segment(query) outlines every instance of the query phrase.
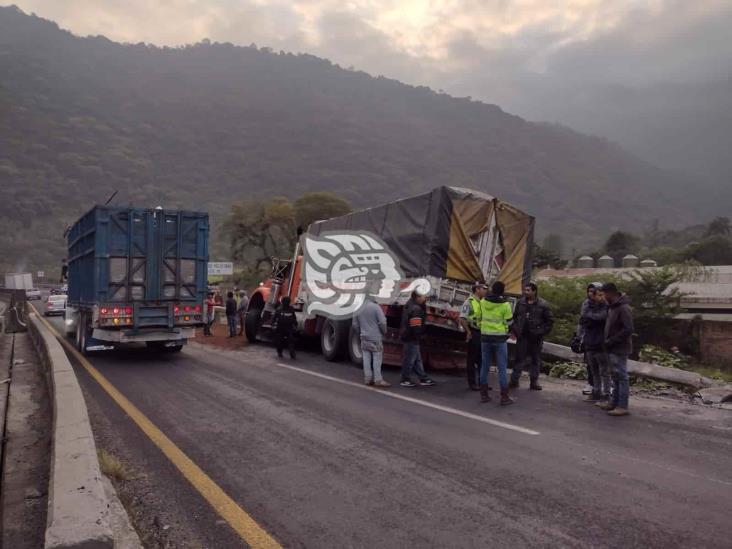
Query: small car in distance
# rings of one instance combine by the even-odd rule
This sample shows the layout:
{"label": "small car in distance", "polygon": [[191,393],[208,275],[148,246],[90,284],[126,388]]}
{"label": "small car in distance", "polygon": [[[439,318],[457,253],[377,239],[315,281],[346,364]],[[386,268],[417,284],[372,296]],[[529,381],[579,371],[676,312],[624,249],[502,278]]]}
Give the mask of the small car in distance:
{"label": "small car in distance", "polygon": [[26,298],[28,301],[35,300],[41,300],[41,291],[37,288],[31,288],[25,290],[26,294]]}
{"label": "small car in distance", "polygon": [[60,315],[64,315],[66,307],[67,295],[53,295],[48,298],[46,306],[46,310],[44,312],[44,316]]}
{"label": "small car in distance", "polygon": [[68,286],[67,284],[63,284],[63,285],[59,287],[55,287],[50,290],[50,294],[53,295],[66,295],[68,291]]}

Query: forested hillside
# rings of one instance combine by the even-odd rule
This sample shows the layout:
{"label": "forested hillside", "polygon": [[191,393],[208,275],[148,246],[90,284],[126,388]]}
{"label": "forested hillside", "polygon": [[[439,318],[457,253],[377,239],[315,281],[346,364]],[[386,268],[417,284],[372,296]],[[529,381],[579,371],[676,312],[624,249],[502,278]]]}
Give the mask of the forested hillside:
{"label": "forested hillside", "polygon": [[559,232],[570,242],[596,239],[616,227],[638,228],[653,218],[682,223],[696,220],[679,196],[685,183],[643,162],[604,139],[579,134],[564,127],[527,122],[496,107],[345,69],[313,56],[276,53],[264,48],[204,43],[182,48],[159,48],[143,44],[121,45],[100,37],[80,38],[58,28],[55,24],[10,8],[0,8],[0,188],[0,255],[5,268],[56,268],[63,251],[63,228],[91,206],[119,190],[115,203],[205,209],[218,224],[234,200],[248,196],[286,195],[294,198],[307,191],[333,190],[356,207],[371,205],[445,184],[473,187],[501,197],[537,216],[539,232]]}

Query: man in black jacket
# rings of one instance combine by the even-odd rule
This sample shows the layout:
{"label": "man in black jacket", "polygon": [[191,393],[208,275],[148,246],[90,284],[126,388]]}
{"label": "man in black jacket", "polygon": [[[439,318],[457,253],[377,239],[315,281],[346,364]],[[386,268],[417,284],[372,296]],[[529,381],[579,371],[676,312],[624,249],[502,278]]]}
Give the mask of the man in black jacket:
{"label": "man in black jacket", "polygon": [[587,304],[582,309],[580,320],[583,336],[582,340],[586,351],[586,362],[594,383],[591,394],[584,400],[588,402],[605,402],[609,399],[611,380],[608,358],[604,348],[604,333],[608,312],[608,307],[600,288],[603,286],[598,284],[594,292],[590,293]]}
{"label": "man in black jacket", "polygon": [[516,358],[509,388],[518,388],[520,376],[527,362],[529,363],[530,390],[543,390],[538,381],[541,363],[541,351],[544,337],[552,330],[554,321],[552,313],[546,301],[538,297],[538,286],[531,281],[524,289],[524,295],[515,307],[512,330],[517,339]]}
{"label": "man in black jacket", "polygon": [[282,358],[285,344],[287,344],[290,356],[294,360],[296,357],[294,342],[294,333],[297,323],[297,319],[295,311],[290,305],[291,301],[289,297],[285,296],[282,300],[273,317],[273,324],[275,332],[277,353],[280,358]]}
{"label": "man in black jacket", "polygon": [[603,285],[602,290],[609,307],[604,333],[604,345],[607,352],[611,368],[613,383],[613,400],[600,408],[608,410],[608,415],[615,416],[621,416],[628,415],[629,391],[629,380],[627,368],[627,360],[632,351],[632,336],[634,331],[633,316],[628,296],[621,293],[614,283],[607,283]]}
{"label": "man in black jacket", "polygon": [[225,305],[225,310],[228,324],[229,332],[229,337],[236,337],[236,321],[237,303],[234,297],[233,292],[229,291],[227,294],[227,299]]}
{"label": "man in black jacket", "polygon": [[426,296],[414,291],[403,309],[400,331],[403,348],[403,359],[400,386],[405,387],[417,387],[411,379],[412,369],[418,375],[420,386],[431,386],[435,384],[425,373],[421,357],[420,340],[424,331],[426,315],[425,306]]}

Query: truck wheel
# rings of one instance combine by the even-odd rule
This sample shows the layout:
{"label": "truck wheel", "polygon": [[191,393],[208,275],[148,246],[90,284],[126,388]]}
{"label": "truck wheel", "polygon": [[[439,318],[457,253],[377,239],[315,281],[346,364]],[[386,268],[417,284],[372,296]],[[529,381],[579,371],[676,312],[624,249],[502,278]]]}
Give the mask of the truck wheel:
{"label": "truck wheel", "polygon": [[363,362],[363,354],[361,349],[360,332],[352,326],[349,331],[348,346],[348,352],[350,360],[357,365],[362,366]]}
{"label": "truck wheel", "polygon": [[258,340],[258,335],[261,319],[261,309],[257,308],[252,308],[247,311],[245,318],[245,334],[249,343],[254,343]]}
{"label": "truck wheel", "polygon": [[334,321],[330,319],[326,319],[323,325],[321,335],[321,348],[323,356],[329,361],[337,361],[343,359],[347,351],[349,331],[349,322],[345,321]]}
{"label": "truck wheel", "polygon": [[80,312],[79,315],[79,319],[77,325],[77,348],[83,355],[87,355],[87,351],[86,349],[88,342],[90,329],[88,316],[86,313]]}

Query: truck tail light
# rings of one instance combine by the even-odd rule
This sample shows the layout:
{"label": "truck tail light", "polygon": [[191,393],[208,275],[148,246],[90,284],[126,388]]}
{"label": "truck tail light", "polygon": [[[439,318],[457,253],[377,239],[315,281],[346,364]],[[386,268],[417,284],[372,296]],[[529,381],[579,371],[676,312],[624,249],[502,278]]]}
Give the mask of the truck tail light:
{"label": "truck tail light", "polygon": [[103,315],[107,315],[108,313],[108,309],[106,307],[102,307],[100,310],[100,314]]}
{"label": "truck tail light", "polygon": [[133,313],[133,308],[131,307],[125,307],[125,314],[128,315],[132,315]]}
{"label": "truck tail light", "polygon": [[179,305],[175,305],[173,311],[174,309],[174,314],[177,315],[180,313],[180,307]]}
{"label": "truck tail light", "polygon": [[196,313],[200,313],[201,311],[201,307],[200,305],[196,305],[194,308],[194,312]]}
{"label": "truck tail light", "polygon": [[119,315],[120,311],[121,310],[117,307],[115,307],[112,309],[112,313],[115,315]]}

